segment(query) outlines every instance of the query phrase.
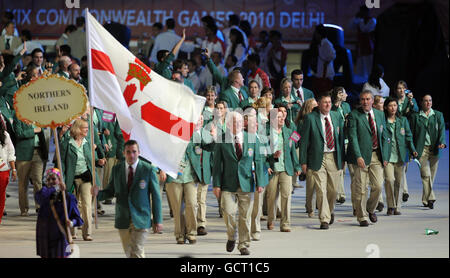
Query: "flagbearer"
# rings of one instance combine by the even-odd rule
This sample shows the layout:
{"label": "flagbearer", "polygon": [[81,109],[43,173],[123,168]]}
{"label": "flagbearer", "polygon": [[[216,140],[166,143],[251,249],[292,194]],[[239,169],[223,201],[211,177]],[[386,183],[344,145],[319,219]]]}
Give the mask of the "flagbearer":
{"label": "flagbearer", "polygon": [[[382,184],[384,180],[383,167],[387,165],[387,141],[388,137],[385,130],[386,126],[384,113],[378,110],[372,108],[374,98],[371,91],[365,90],[360,95],[360,100],[361,108],[356,109],[351,112],[348,117],[348,131],[349,143],[347,159],[349,163],[354,164],[354,176],[355,182],[352,191],[352,197],[354,195],[356,216],[360,226],[365,227],[369,226],[368,219],[373,223],[377,222],[375,211],[382,188]],[[371,187],[370,196],[367,200],[367,185],[370,181]]]}
{"label": "flagbearer", "polygon": [[[162,222],[162,215],[161,198],[159,190],[159,184],[156,172],[156,168],[144,161],[139,159],[140,152],[138,143],[133,140],[128,140],[124,146],[124,152],[125,160],[120,162],[113,167],[111,178],[106,189],[99,191],[97,187],[93,188],[92,194],[97,195],[100,201],[110,198],[116,197],[116,203],[115,226],[119,231],[120,236],[123,248],[127,258],[145,258],[145,253],[144,247],[148,232],[148,230],[152,225],[151,214],[152,212],[157,232],[162,231],[163,227]],[[152,197],[152,203],[150,200],[150,194]]]}
{"label": "flagbearer", "polygon": [[[221,194],[221,202],[223,213],[223,217],[227,230],[228,240],[226,246],[227,253],[234,251],[236,240],[236,224],[235,214],[239,208],[239,219],[238,228],[239,238],[238,249],[242,255],[249,255],[251,220],[251,216],[253,205],[253,193],[255,190],[255,185],[254,178],[252,174],[252,163],[255,163],[255,169],[263,169],[261,157],[256,150],[256,143],[251,143],[248,138],[248,133],[243,130],[243,118],[241,114],[236,112],[230,112],[227,117],[227,128],[224,140],[225,143],[217,144],[214,151],[213,176],[213,193],[218,199]],[[261,194],[264,184],[262,179],[257,179],[256,183],[257,191]]]}
{"label": "flagbearer", "polygon": [[332,104],[330,95],[324,94],[318,98],[318,106],[319,110],[315,110],[309,114],[307,114],[302,127],[300,145],[300,162],[302,166],[302,171],[308,175],[314,184],[317,198],[317,205],[319,209],[319,217],[321,224],[320,229],[328,229],[330,225],[334,223],[334,210],[339,183],[342,182],[341,176],[344,160],[344,122],[339,114],[331,109]]}
{"label": "flagbearer", "polygon": [[[174,180],[171,176],[167,177],[166,189],[172,208],[175,225],[174,233],[176,238],[177,244],[184,244],[187,239],[190,244],[196,244],[197,222],[196,214],[197,198],[197,183],[201,186],[206,182],[202,173],[202,163],[208,158],[203,156],[203,150],[207,150],[212,151],[214,147],[214,142],[211,136],[215,136],[215,129],[211,129],[210,137],[208,138],[202,134],[203,117],[201,114],[199,120],[195,128],[194,133],[187,147],[184,157],[180,163],[181,173]],[[200,234],[204,235],[206,231],[204,226],[202,230],[199,225]],[[201,225],[206,225],[204,221]]]}
{"label": "flagbearer", "polygon": [[433,185],[437,170],[440,154],[442,149],[446,148],[445,129],[443,114],[441,112],[432,109],[432,97],[428,94],[422,97],[420,113],[413,113],[410,120],[414,144],[416,148],[421,166],[420,170],[423,186],[422,202],[424,206],[433,209],[436,199],[433,190]]}

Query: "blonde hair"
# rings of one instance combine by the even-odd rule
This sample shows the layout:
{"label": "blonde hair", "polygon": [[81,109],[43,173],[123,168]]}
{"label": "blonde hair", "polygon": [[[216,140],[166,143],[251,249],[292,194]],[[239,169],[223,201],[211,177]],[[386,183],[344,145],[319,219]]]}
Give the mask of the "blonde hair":
{"label": "blonde hair", "polygon": [[75,120],[70,129],[70,136],[74,138],[74,139],[81,134],[81,129],[83,126],[83,125],[87,123],[87,121],[81,118],[79,118]]}
{"label": "blonde hair", "polygon": [[295,120],[295,123],[298,125],[300,121],[302,121],[305,117],[307,114],[311,113],[314,107],[311,105],[316,101],[314,98],[310,98],[305,101]]}
{"label": "blonde hair", "polygon": [[256,110],[260,108],[266,108],[267,106],[267,102],[271,102],[270,101],[267,97],[260,97],[257,101],[252,104],[252,107],[256,109]]}

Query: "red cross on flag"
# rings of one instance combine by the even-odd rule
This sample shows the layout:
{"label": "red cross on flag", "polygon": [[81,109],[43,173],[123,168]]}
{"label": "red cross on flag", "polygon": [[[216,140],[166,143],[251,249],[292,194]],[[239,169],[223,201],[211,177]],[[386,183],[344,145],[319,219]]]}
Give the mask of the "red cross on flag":
{"label": "red cross on flag", "polygon": [[184,155],[186,148],[193,133],[194,126],[201,114],[205,102],[205,98],[195,95],[188,87],[183,84],[168,80],[154,72],[131,53],[122,45],[86,10],[86,27],[89,70],[89,92],[91,105],[98,108],[115,113],[126,141],[132,138],[139,143],[141,156],[149,160],[172,177],[176,178],[179,168],[179,164]]}

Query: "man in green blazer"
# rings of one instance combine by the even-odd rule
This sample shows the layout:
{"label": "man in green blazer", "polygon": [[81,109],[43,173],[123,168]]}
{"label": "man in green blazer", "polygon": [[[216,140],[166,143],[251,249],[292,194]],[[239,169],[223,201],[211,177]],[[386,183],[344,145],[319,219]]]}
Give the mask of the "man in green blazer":
{"label": "man in green blazer", "polygon": [[[386,149],[388,137],[385,131],[386,125],[384,113],[372,108],[374,97],[370,91],[366,90],[360,94],[360,100],[361,108],[356,109],[351,112],[348,117],[348,133],[349,141],[347,157],[349,163],[354,165],[354,185],[352,189],[352,193],[355,201],[355,210],[358,221],[363,228],[369,226],[368,219],[373,223],[377,222],[375,211],[381,192],[384,179],[383,168],[387,163],[386,157],[387,157]],[[371,187],[370,197],[367,199],[366,190],[370,180]]]}
{"label": "man in green blazer", "polygon": [[[27,195],[29,181],[30,179],[34,187],[34,194],[42,188],[42,177],[45,165],[48,159],[48,142],[45,137],[44,130],[31,124],[29,125],[21,121],[14,115],[13,128],[16,133],[16,140],[17,140],[15,148],[16,152],[16,165],[18,177],[19,195],[19,207],[21,212],[21,216],[28,216],[29,205],[28,204],[28,193]],[[39,208],[39,205],[35,202],[36,212]]]}
{"label": "man in green blazer", "polygon": [[317,205],[319,209],[319,219],[321,223],[320,229],[328,229],[330,225],[334,223],[334,210],[339,183],[342,183],[341,174],[344,163],[344,156],[345,152],[344,141],[344,122],[341,117],[337,112],[331,111],[332,104],[330,95],[324,94],[319,97],[318,104],[318,110],[315,110],[306,116],[302,127],[300,143],[300,162],[302,166],[302,171],[308,174],[314,184],[316,191]]}
{"label": "man in green blazer", "polygon": [[[214,151],[213,174],[213,193],[218,199],[221,194],[221,203],[223,211],[223,216],[227,229],[228,240],[226,246],[226,250],[231,253],[234,249],[236,240],[236,225],[235,216],[237,208],[239,207],[239,240],[238,249],[242,255],[249,255],[251,221],[251,216],[253,204],[253,193],[255,190],[255,182],[252,172],[252,164],[255,164],[255,169],[263,169],[260,165],[262,162],[261,158],[256,150],[256,143],[249,141],[247,132],[243,131],[243,118],[241,114],[236,112],[230,112],[227,116],[227,131],[224,137],[226,143],[217,144]],[[264,185],[261,179],[256,180],[257,191],[261,193]]]}
{"label": "man in green blazer", "polygon": [[292,85],[291,94],[296,101],[299,106],[302,107],[303,103],[307,100],[315,97],[313,92],[306,88],[302,87],[303,82],[304,78],[303,71],[300,69],[296,69],[292,71],[291,76]]}
{"label": "man in green blazer", "polygon": [[[148,233],[148,229],[152,226],[151,213],[153,214],[153,221],[155,222],[156,232],[160,232],[163,228],[162,221],[162,214],[161,197],[159,189],[159,183],[155,167],[144,161],[138,158],[140,153],[138,144],[135,140],[130,140],[125,143],[124,150],[125,159],[113,167],[113,173],[106,189],[99,191],[97,187],[92,190],[92,195],[98,195],[98,200],[104,200],[109,198],[116,197],[115,228],[119,229],[119,233],[124,251],[128,258],[145,258],[144,244]],[[152,197],[152,204],[150,200],[150,194]]]}
{"label": "man in green blazer", "polygon": [[410,124],[413,136],[413,139],[421,166],[420,170],[423,186],[423,190],[422,201],[423,205],[433,209],[436,198],[432,189],[438,166],[441,149],[446,148],[445,129],[445,125],[443,115],[441,112],[432,109],[432,97],[429,95],[425,95],[422,99],[420,113],[412,113],[410,120]]}

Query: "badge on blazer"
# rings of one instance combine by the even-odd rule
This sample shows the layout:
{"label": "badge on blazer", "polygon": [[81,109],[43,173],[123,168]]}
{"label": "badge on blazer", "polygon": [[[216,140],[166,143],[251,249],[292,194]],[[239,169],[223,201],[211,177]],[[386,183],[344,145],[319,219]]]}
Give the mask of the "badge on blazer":
{"label": "badge on blazer", "polygon": [[338,130],[336,131],[338,135],[340,130],[339,127],[335,128]]}
{"label": "badge on blazer", "polygon": [[383,125],[380,125],[380,132],[383,132]]}
{"label": "badge on blazer", "polygon": [[402,128],[401,127],[400,132],[401,135],[405,135],[405,130],[406,129]]}
{"label": "badge on blazer", "polygon": [[253,152],[254,152],[252,148],[249,148],[248,151],[248,156],[252,157],[253,156]]}
{"label": "badge on blazer", "polygon": [[195,146],[195,153],[198,155],[202,154],[202,150],[199,146]]}
{"label": "badge on blazer", "polygon": [[145,180],[141,180],[139,184],[139,185],[141,189],[145,189],[146,185],[146,184]]}
{"label": "badge on blazer", "polygon": [[388,144],[392,143],[391,142],[391,138],[388,138],[387,141]]}

